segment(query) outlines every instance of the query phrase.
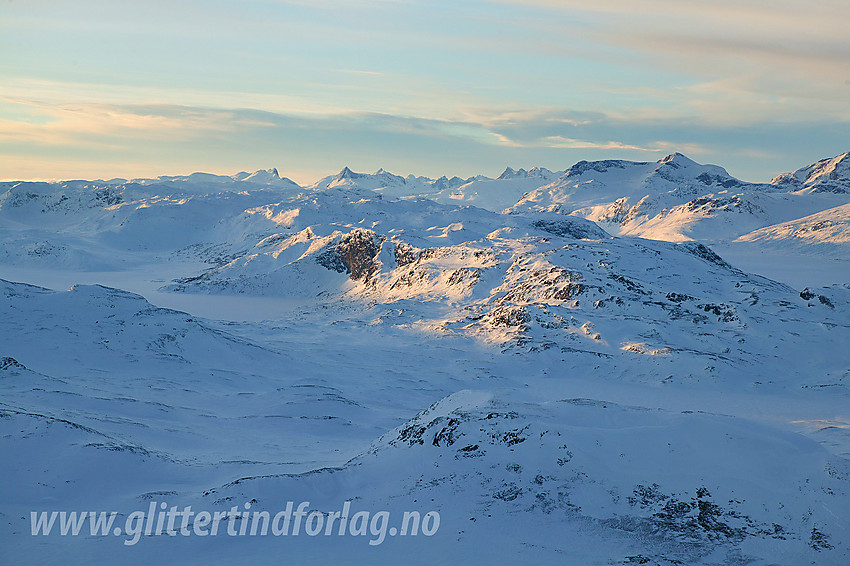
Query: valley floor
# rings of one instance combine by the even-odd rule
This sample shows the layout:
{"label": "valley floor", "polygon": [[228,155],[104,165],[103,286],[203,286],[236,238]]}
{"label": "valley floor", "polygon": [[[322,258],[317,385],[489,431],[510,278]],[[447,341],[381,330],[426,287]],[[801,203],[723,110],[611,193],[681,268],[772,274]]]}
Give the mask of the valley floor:
{"label": "valley floor", "polygon": [[[339,563],[567,563],[843,564],[846,558],[850,507],[850,406],[844,387],[789,388],[764,384],[683,383],[653,375],[654,368],[546,351],[507,350],[459,335],[436,336],[408,324],[376,324],[394,315],[385,307],[342,302],[333,305],[261,297],[191,295],[157,290],[188,266],[178,265],[155,271],[152,266],[128,272],[92,273],[2,267],[0,278],[64,290],[75,284],[103,284],[143,295],[152,305],[183,311],[217,335],[195,337],[199,345],[165,355],[141,348],[123,360],[86,352],[86,319],[74,333],[59,314],[54,333],[44,330],[52,308],[30,307],[16,337],[6,333],[2,353],[17,351],[27,367],[3,376],[3,487],[2,561],[22,564],[101,563],[212,563],[334,560]],[[127,536],[30,536],[30,511],[119,511],[119,525],[130,512],[147,509],[150,501],[214,512],[252,501],[256,509],[283,510],[286,501],[310,501],[310,510],[334,511],[350,500],[358,510],[439,511],[440,531],[432,537],[387,538],[380,546],[367,544],[377,537],[143,536],[136,545],[126,546]],[[222,335],[237,353],[209,361],[204,353]],[[183,316],[155,324],[169,326],[180,341],[193,336]],[[105,298],[96,289],[85,301],[67,308],[102,309]],[[121,297],[115,315],[128,322],[139,314],[123,310]],[[412,429],[428,441],[421,446],[409,440]],[[498,441],[516,433],[524,441],[513,445]],[[143,329],[130,338],[140,346],[147,338]]]}

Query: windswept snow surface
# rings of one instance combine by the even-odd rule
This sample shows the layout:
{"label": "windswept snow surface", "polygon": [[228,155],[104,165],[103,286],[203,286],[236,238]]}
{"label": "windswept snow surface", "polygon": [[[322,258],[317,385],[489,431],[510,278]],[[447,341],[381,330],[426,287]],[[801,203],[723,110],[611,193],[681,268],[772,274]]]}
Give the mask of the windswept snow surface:
{"label": "windswept snow surface", "polygon": [[[225,176],[201,174],[133,180],[3,183],[0,199],[0,447],[0,562],[22,564],[309,562],[448,564],[847,564],[850,554],[850,289],[841,271],[847,228],[846,154],[756,186],[677,154],[656,163],[582,162],[563,172],[507,169],[498,179],[428,178],[344,171],[302,188],[271,170]],[[202,511],[282,512],[289,500],[330,515],[350,501],[351,511],[390,512],[389,524],[397,528],[404,511],[439,512],[439,529],[428,536],[307,534],[229,536],[223,524],[218,536],[147,534],[131,546],[128,535],[31,535],[31,511],[116,511],[118,524],[153,503]],[[816,282],[794,286],[749,273],[743,253],[734,262],[716,249],[797,255],[824,262]]]}

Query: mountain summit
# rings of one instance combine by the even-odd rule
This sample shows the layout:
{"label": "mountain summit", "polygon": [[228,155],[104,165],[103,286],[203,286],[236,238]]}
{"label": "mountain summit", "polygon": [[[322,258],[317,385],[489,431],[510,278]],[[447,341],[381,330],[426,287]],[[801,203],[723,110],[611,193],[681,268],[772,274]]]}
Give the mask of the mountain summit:
{"label": "mountain summit", "polygon": [[770,183],[776,185],[789,185],[796,190],[806,190],[813,192],[850,193],[850,151],[832,158],[824,159],[790,173],[785,173],[774,178]]}

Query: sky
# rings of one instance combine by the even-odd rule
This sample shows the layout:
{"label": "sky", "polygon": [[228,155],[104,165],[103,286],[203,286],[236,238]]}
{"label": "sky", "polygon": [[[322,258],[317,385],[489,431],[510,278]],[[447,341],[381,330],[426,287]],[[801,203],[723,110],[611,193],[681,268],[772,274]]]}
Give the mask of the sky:
{"label": "sky", "polygon": [[756,182],[850,150],[850,3],[846,0],[420,0],[0,0],[0,179],[131,178],[202,171],[226,174],[274,167],[297,182],[308,183],[345,167],[370,172],[382,168],[402,175],[497,175],[507,166],[564,169],[580,160],[613,159],[656,160],[677,150],[700,162],[722,165],[739,178]]}

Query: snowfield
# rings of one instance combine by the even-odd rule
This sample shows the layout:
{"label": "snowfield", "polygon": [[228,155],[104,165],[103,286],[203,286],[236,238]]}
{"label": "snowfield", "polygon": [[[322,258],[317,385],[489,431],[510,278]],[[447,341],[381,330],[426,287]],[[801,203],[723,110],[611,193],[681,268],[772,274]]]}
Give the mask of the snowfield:
{"label": "snowfield", "polygon": [[[0,562],[22,564],[305,562],[448,564],[847,564],[850,559],[850,233],[850,154],[829,158],[761,184],[738,181],[724,170],[674,154],[658,162],[583,161],[562,171],[509,168],[497,178],[420,177],[344,170],[303,188],[272,169],[226,176],[204,174],[131,180],[0,183],[0,447]],[[202,511],[282,512],[288,501],[305,502],[329,524],[336,509],[389,511],[393,526],[406,511],[439,512],[438,531],[398,537],[389,530],[344,536],[319,534],[218,536],[120,535],[31,535],[31,511],[115,511],[120,526],[133,513],[159,503]]]}

